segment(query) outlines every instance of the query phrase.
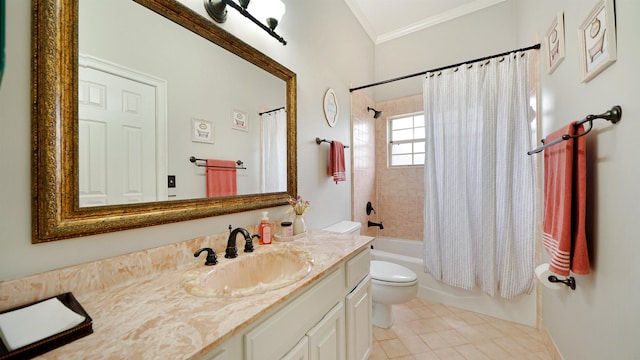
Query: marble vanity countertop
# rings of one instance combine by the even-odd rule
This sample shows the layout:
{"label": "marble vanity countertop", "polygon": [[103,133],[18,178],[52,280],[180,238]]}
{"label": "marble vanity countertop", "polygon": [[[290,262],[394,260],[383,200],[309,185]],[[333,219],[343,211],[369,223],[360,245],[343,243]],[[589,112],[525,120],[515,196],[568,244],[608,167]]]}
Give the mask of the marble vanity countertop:
{"label": "marble vanity countertop", "polygon": [[[132,272],[126,281],[91,291],[74,291],[75,296],[93,320],[93,334],[42,355],[42,359],[196,359],[210,351],[284,302],[299,294],[317,280],[337,267],[344,261],[370,244],[373,238],[364,236],[343,235],[317,230],[309,232],[305,238],[290,242],[256,247],[256,252],[269,251],[268,247],[296,245],[312,254],[314,265],[309,275],[294,284],[262,294],[238,298],[199,297],[188,294],[181,286],[181,278],[185,271],[204,266],[204,255],[187,261],[156,273],[148,273],[137,276],[131,265],[117,267],[117,271]],[[144,252],[130,255],[131,259],[144,259]],[[238,259],[227,259],[217,250],[220,263]],[[80,277],[82,272],[76,269],[73,273]],[[194,250],[192,245],[185,253]],[[239,257],[244,256],[240,247]],[[122,258],[119,263],[129,261]]]}

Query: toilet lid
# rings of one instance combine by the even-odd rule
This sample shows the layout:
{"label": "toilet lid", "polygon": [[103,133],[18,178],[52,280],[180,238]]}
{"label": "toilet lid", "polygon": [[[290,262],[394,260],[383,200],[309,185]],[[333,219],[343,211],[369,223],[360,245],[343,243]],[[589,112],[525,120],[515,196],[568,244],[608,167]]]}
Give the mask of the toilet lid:
{"label": "toilet lid", "polygon": [[373,279],[391,282],[403,283],[416,281],[417,275],[411,270],[403,266],[397,264],[384,261],[371,260],[370,274]]}

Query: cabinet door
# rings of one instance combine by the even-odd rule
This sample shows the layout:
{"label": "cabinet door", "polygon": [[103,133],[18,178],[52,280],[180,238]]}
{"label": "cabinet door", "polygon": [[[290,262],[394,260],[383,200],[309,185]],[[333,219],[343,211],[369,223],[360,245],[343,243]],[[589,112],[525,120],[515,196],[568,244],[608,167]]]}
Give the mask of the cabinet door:
{"label": "cabinet door", "polygon": [[360,360],[367,359],[371,353],[372,341],[372,309],[371,280],[369,275],[358,284],[358,285],[346,298],[346,336],[347,358],[351,360]]}
{"label": "cabinet door", "polygon": [[[245,360],[251,360],[278,359],[290,351],[303,336],[332,310],[336,303],[344,299],[345,290],[344,285],[345,274],[342,267],[327,276],[312,288],[285,306],[275,314],[253,329],[247,332],[245,336]],[[344,335],[344,329],[340,333]]]}
{"label": "cabinet door", "polygon": [[242,339],[242,335],[236,335],[211,351],[207,354],[206,354],[200,359],[205,360],[237,360],[243,358]]}
{"label": "cabinet door", "polygon": [[345,360],[346,353],[345,348],[345,331],[344,333],[345,324],[344,305],[341,301],[326,314],[322,320],[307,333],[309,340],[310,355],[309,360]]}
{"label": "cabinet door", "polygon": [[283,356],[281,360],[309,360],[309,346],[308,337],[304,336],[300,341],[290,352]]}

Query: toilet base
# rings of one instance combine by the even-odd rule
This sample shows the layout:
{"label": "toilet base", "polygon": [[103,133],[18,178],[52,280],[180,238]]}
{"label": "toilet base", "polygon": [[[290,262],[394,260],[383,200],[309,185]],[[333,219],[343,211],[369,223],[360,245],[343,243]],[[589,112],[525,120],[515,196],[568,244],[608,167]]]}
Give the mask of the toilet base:
{"label": "toilet base", "polygon": [[392,326],[393,322],[393,318],[390,304],[386,304],[373,302],[372,311],[372,322],[374,326],[382,328],[388,328]]}

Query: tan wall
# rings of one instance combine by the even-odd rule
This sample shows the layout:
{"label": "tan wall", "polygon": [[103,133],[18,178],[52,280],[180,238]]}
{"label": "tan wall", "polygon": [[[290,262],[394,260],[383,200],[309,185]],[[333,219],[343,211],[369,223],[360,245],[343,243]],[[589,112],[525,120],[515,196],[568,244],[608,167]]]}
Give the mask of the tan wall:
{"label": "tan wall", "polygon": [[388,138],[387,123],[387,118],[395,116],[423,111],[423,99],[421,94],[376,103],[376,110],[383,110],[383,115],[376,122],[376,155],[377,203],[374,203],[378,219],[383,222],[384,230],[379,231],[379,235],[421,241],[423,237],[424,209],[424,170],[423,166],[393,168],[388,168],[387,153]]}
{"label": "tan wall", "polygon": [[375,215],[368,217],[366,213],[366,205],[368,201],[376,203],[376,170],[375,155],[376,151],[375,147],[376,143],[375,134],[375,120],[367,110],[367,106],[373,106],[375,102],[364,92],[358,91],[353,93],[352,98],[352,147],[351,151],[352,155],[352,167],[353,171],[352,192],[353,201],[352,218],[362,224],[362,229],[361,233],[368,236],[377,236],[376,228],[367,228],[368,218],[375,222]]}

